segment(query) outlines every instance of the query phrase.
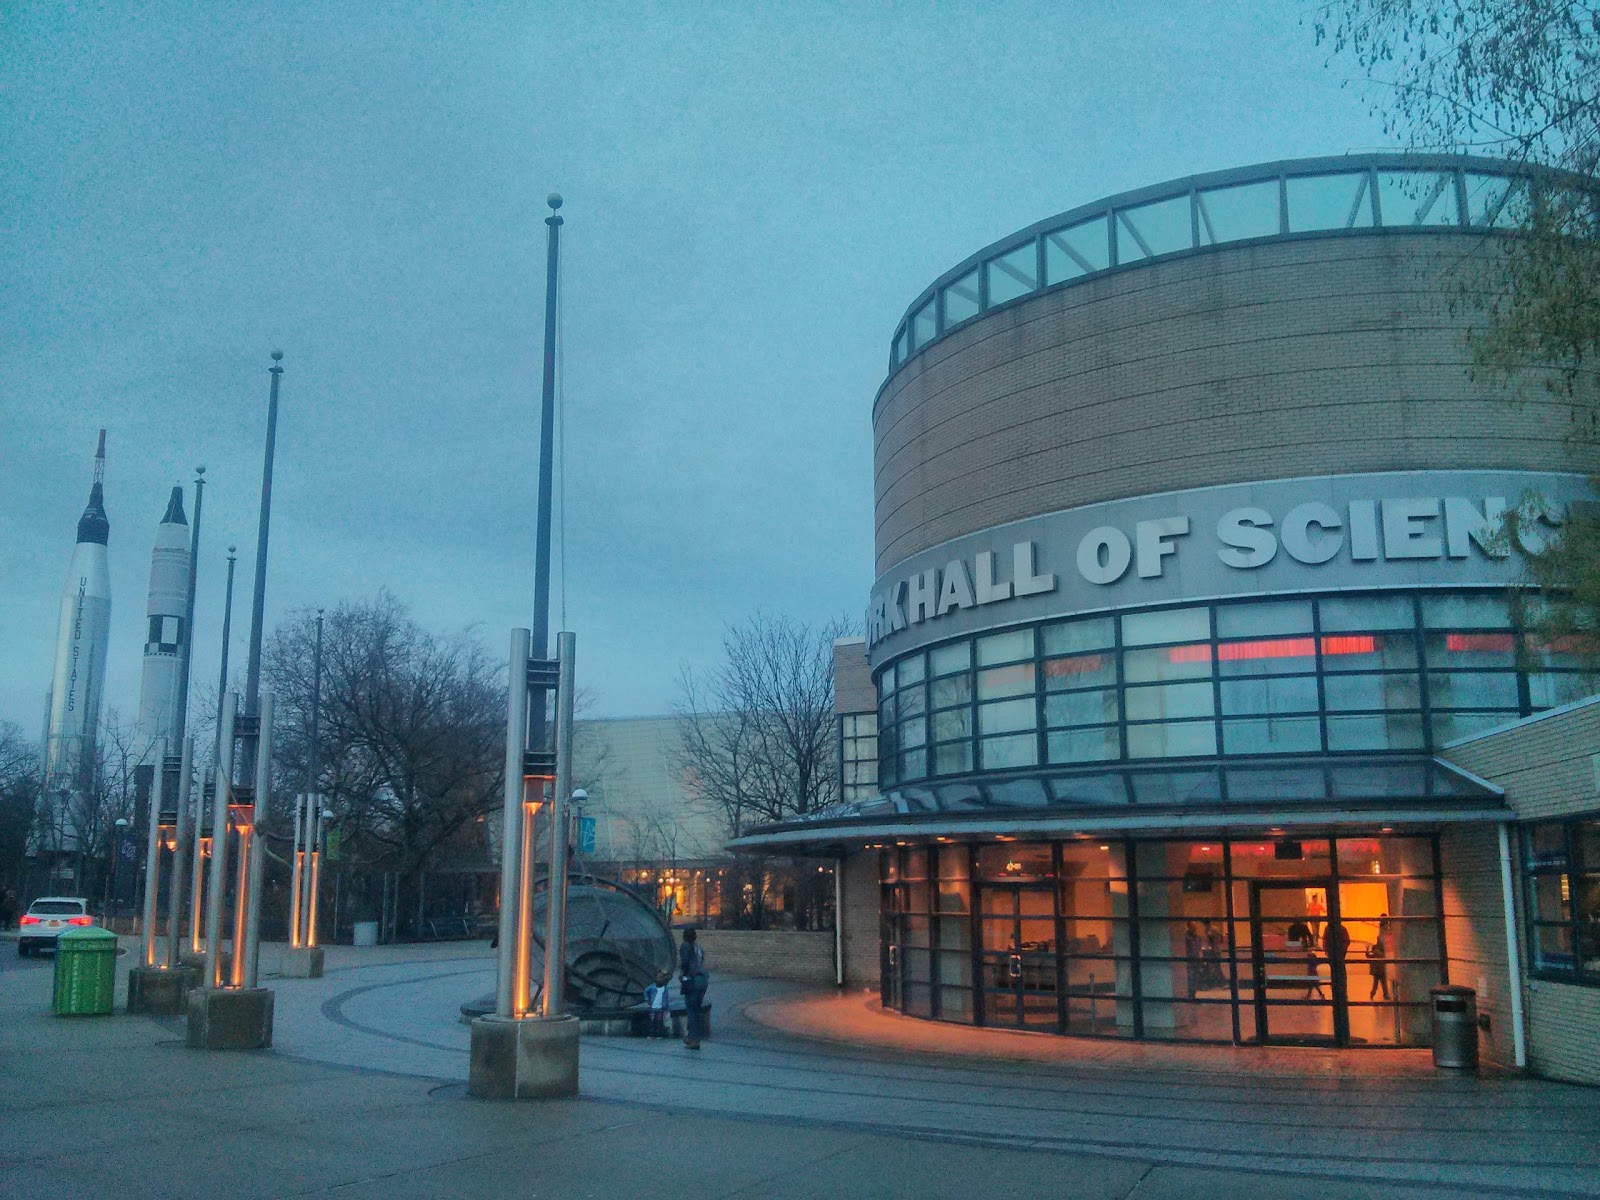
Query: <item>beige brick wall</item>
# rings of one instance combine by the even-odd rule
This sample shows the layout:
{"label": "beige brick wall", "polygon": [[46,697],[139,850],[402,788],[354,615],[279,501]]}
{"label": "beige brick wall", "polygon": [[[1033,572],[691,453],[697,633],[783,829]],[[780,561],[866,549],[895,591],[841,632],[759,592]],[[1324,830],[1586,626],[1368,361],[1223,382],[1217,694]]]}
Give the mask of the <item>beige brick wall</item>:
{"label": "beige brick wall", "polygon": [[700,929],[697,936],[714,979],[717,974],[755,978],[779,979],[810,983],[829,984],[834,982],[834,936],[832,932],[782,930],[770,931]]}
{"label": "beige brick wall", "polygon": [[836,715],[876,712],[877,707],[877,693],[872,679],[865,639],[841,639],[835,642],[833,650],[833,675],[835,695],[834,710]]}
{"label": "beige brick wall", "polygon": [[1529,1067],[1537,1073],[1553,1078],[1600,1085],[1600,989],[1532,979],[1527,989],[1527,1014],[1529,1030]]}
{"label": "beige brick wall", "polygon": [[[1528,379],[1521,405],[1506,404],[1508,384],[1468,379],[1467,314],[1451,306],[1473,269],[1470,239],[1458,235],[1372,236],[1242,246],[1128,270],[1044,295],[975,320],[909,362],[881,391],[874,417],[877,570],[952,537],[1001,523],[1092,502],[1198,486],[1342,472],[1460,468],[1590,470],[1597,449],[1594,430],[1575,421],[1575,406]],[[1591,372],[1579,386],[1600,389],[1600,375]]]}
{"label": "beige brick wall", "polygon": [[880,940],[878,856],[876,851],[862,851],[846,856],[842,878],[843,894],[843,931],[845,986],[853,988],[875,988],[879,985],[880,962]]}
{"label": "beige brick wall", "polygon": [[1508,804],[1521,820],[1535,820],[1600,811],[1600,788],[1597,784],[1594,756],[1600,753],[1600,696],[1576,705],[1526,720],[1502,732],[1479,736],[1445,747],[1441,756],[1506,789]]}
{"label": "beige brick wall", "polygon": [[1508,967],[1497,829],[1493,826],[1455,826],[1440,835],[1443,913],[1449,982],[1476,989],[1479,1014],[1489,1016],[1490,1030],[1480,1036],[1480,1054],[1488,1061],[1511,1067],[1515,1061],[1510,1009],[1510,976]]}

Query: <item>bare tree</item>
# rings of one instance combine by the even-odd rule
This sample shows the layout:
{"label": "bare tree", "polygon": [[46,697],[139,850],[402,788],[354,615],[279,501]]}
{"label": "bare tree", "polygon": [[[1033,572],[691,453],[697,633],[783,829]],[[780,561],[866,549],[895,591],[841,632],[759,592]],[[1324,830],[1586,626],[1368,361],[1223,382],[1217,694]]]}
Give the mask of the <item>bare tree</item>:
{"label": "bare tree", "polygon": [[850,631],[848,623],[838,619],[820,627],[760,613],[742,625],[730,627],[723,638],[725,662],[702,677],[686,669],[680,677],[679,720],[682,764],[702,801],[723,813],[730,836],[739,837],[752,825],[791,819],[830,805],[837,797],[832,670],[832,642]]}
{"label": "bare tree", "polygon": [[0,892],[20,890],[23,886],[29,834],[39,810],[42,785],[42,763],[38,741],[27,737],[15,722],[0,723]]}
{"label": "bare tree", "polygon": [[309,790],[329,796],[343,860],[398,876],[402,888],[414,888],[422,872],[445,864],[483,860],[486,848],[482,818],[500,805],[503,779],[505,692],[500,670],[470,633],[442,638],[419,627],[396,597],[383,591],[371,602],[341,604],[325,621],[317,780],[308,780],[316,618],[306,611],[275,631],[265,652],[265,677],[277,696],[278,711],[274,745],[275,773],[285,793]]}

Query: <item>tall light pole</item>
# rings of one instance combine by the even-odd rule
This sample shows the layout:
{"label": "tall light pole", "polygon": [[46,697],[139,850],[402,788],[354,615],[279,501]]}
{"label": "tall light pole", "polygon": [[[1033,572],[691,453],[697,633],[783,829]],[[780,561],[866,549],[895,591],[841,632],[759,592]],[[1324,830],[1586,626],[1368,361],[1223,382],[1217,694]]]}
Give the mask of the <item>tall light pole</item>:
{"label": "tall light pole", "polygon": [[[273,470],[283,352],[275,349],[271,354],[273,365],[269,370],[270,385],[254,580],[245,701],[245,717],[258,717],[261,656]],[[245,742],[245,754],[241,766],[246,779],[254,777],[255,742],[253,738]]]}
{"label": "tall light pole", "polygon": [[[222,744],[224,708],[228,695],[228,678],[231,638],[231,616],[237,553],[237,546],[229,544],[218,692],[218,710],[213,758],[214,789],[225,789],[229,782],[222,777]],[[198,955],[203,951],[203,900],[206,894],[203,847],[206,812],[203,786],[195,815],[195,832],[192,863],[193,873],[191,903],[191,954]],[[216,853],[219,832],[213,828],[211,837],[212,853]]]}

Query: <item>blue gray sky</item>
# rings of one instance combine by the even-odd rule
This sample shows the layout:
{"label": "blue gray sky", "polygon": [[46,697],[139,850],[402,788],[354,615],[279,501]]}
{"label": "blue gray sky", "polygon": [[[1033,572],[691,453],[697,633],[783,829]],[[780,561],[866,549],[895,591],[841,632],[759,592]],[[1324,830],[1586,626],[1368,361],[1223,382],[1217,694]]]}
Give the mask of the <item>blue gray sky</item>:
{"label": "blue gray sky", "polygon": [[267,599],[269,623],[293,610],[391,590],[438,631],[475,627],[496,653],[530,614],[547,192],[564,193],[565,605],[596,716],[666,712],[680,665],[714,662],[724,626],[760,608],[814,621],[863,611],[872,572],[870,408],[902,310],[939,273],[997,236],[1104,194],[1212,168],[1383,146],[1379,123],[1312,42],[1309,2],[898,4],[7,4],[0,29],[0,717],[40,729],[59,599],[99,427],[108,427],[107,491],[114,598],[107,705],[135,714],[150,545],[171,485],[208,466],[196,639],[196,682],[216,677],[226,544],[241,546],[236,653],[243,655],[270,349],[286,352]]}

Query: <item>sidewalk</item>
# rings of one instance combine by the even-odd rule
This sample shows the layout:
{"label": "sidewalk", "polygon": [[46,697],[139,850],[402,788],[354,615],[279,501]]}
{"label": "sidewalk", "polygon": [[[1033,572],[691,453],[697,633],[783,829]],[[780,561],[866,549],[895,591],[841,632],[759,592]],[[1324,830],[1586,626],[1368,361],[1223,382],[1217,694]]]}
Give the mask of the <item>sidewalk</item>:
{"label": "sidewalk", "polygon": [[[278,1051],[227,1055],[187,1050],[181,1020],[127,1017],[60,1019],[49,1016],[49,965],[0,974],[0,1195],[8,1197],[204,1197],[208,1200],[332,1194],[340,1200],[507,1196],[754,1200],[758,1197],[1051,1197],[1141,1200],[1218,1197],[1310,1198],[1600,1195],[1600,1128],[1588,1090],[1514,1081],[1280,1077],[1235,1080],[1223,1071],[1109,1071],[1107,1064],[1020,1063],[828,1042],[748,1022],[742,1012],[820,1021],[835,1011],[865,1024],[903,1020],[869,1012],[863,1001],[771,985],[719,980],[717,1034],[698,1055],[674,1043],[586,1038],[583,1047],[583,1099],[499,1105],[465,1098],[465,1029],[451,1020],[450,1004],[480,990],[493,960],[480,942],[330,952],[328,978],[267,981],[278,994]],[[294,1055],[336,1053],[345,1066]]]}

